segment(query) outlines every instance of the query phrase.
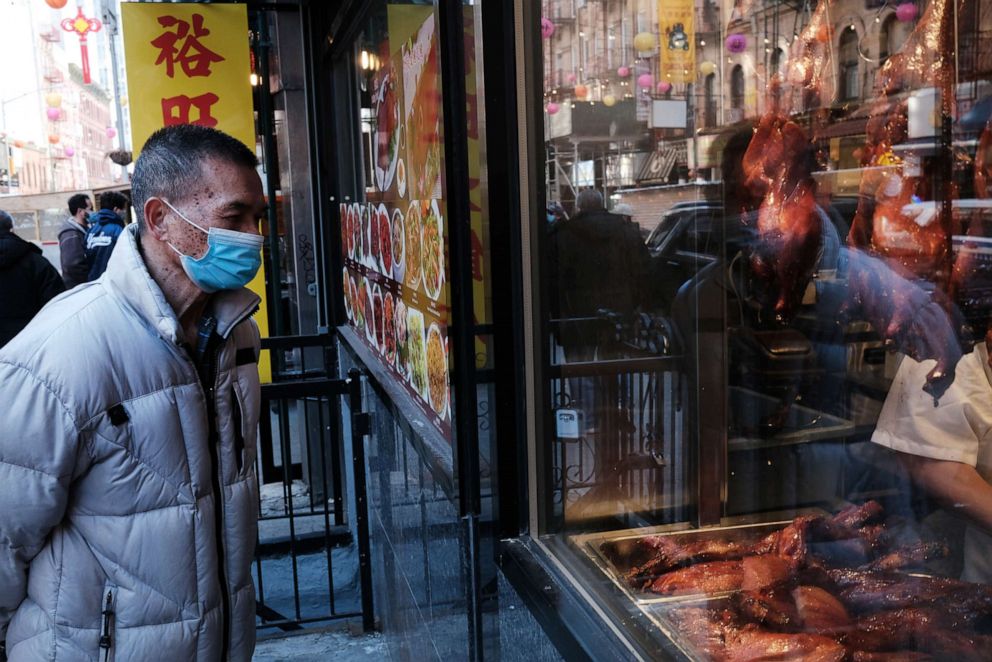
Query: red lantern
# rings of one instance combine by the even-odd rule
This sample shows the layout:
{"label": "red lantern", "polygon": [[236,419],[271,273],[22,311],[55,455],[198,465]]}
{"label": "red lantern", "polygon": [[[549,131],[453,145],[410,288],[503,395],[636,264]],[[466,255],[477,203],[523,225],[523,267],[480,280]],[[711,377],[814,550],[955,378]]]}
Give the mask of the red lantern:
{"label": "red lantern", "polygon": [[15,148],[22,148],[26,145],[25,144],[23,140],[15,140],[14,139],[13,144]]}
{"label": "red lantern", "polygon": [[60,9],[64,8],[67,4],[67,0],[45,0],[46,4],[50,7],[54,9]]}
{"label": "red lantern", "polygon": [[79,39],[82,65],[83,79],[84,84],[90,84],[91,82],[87,42],[87,35],[91,32],[97,32],[102,28],[102,24],[97,18],[89,18],[84,15],[81,5],[76,17],[71,19],[69,18],[65,19],[61,22],[61,26],[64,31],[76,33]]}
{"label": "red lantern", "polygon": [[48,137],[48,142],[53,145],[58,143],[60,142],[60,138],[58,135],[54,134],[50,134]]}
{"label": "red lantern", "polygon": [[589,92],[588,86],[579,84],[575,86],[574,90],[576,98],[581,99],[585,99]]}

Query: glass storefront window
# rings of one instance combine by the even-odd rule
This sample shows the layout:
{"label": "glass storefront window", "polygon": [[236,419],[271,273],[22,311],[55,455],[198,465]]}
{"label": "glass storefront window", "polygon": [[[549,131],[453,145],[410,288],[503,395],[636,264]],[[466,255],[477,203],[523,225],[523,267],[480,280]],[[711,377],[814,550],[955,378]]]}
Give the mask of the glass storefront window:
{"label": "glass storefront window", "polygon": [[438,14],[433,4],[382,3],[372,10],[368,29],[359,41],[355,58],[359,73],[363,189],[339,204],[342,238],[344,303],[349,324],[373,351],[376,358],[403,387],[440,434],[451,441],[451,407],[447,329],[450,315],[446,196]]}
{"label": "glass storefront window", "polygon": [[[992,649],[992,498],[991,271],[992,229],[992,5],[974,0],[766,2],[545,0],[542,4],[546,216],[542,215],[542,388],[546,438],[538,440],[537,535],[645,652],[672,638],[684,654],[697,659],[986,659]],[[622,163],[638,164],[627,178],[617,174]]]}

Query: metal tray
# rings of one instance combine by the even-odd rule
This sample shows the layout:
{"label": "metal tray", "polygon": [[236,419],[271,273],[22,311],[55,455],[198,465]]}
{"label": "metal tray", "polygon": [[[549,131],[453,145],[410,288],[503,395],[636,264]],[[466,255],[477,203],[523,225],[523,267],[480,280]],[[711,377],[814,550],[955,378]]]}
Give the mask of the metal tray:
{"label": "metal tray", "polygon": [[732,451],[801,444],[816,441],[844,438],[853,434],[855,427],[852,421],[834,416],[799,404],[793,404],[789,409],[784,425],[779,429],[766,435],[758,435],[762,418],[772,413],[780,403],[777,399],[751,390],[738,387],[730,387],[730,404],[729,411],[734,412],[731,422],[731,435],[728,441],[728,449]]}
{"label": "metal tray", "polygon": [[758,539],[789,524],[797,514],[824,514],[822,509],[809,509],[789,515],[787,519],[777,519],[773,521],[732,524],[702,529],[688,529],[686,525],[631,529],[601,533],[575,535],[570,539],[634,604],[641,605],[688,602],[726,596],[733,592],[683,594],[672,596],[662,596],[631,587],[623,577],[626,567],[618,566],[603,547],[633,542],[650,535],[675,537],[681,542],[690,543],[694,541],[720,539],[739,540]]}

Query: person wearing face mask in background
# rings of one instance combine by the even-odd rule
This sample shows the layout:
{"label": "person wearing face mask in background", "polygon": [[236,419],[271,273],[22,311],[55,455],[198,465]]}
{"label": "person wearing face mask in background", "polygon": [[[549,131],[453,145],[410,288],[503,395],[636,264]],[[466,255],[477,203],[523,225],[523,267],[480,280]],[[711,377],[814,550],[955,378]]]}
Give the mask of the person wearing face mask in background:
{"label": "person wearing face mask in background", "polygon": [[4,434],[0,435],[0,639],[10,660],[48,659],[55,649],[68,659],[249,661],[255,646],[255,609],[251,567],[256,538],[258,487],[254,464],[260,393],[257,367],[261,339],[252,317],[261,301],[246,287],[262,262],[258,220],[267,208],[252,151],[231,136],[210,128],[184,125],[157,130],[144,144],[131,181],[138,223],[124,228],[101,278],[76,288],[46,308],[0,354],[0,399],[5,403]]}
{"label": "person wearing face mask in background", "polygon": [[88,217],[93,209],[89,196],[85,194],[75,194],[68,199],[69,216],[64,222],[59,234],[61,273],[66,289],[70,289],[82,283],[87,282],[90,266],[86,256],[86,234],[89,226]]}

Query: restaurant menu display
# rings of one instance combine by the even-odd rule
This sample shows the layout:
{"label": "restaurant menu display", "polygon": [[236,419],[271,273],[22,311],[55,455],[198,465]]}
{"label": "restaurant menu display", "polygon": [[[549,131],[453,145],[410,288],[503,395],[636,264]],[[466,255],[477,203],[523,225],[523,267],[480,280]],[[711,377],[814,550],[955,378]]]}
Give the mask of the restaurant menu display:
{"label": "restaurant menu display", "polygon": [[447,326],[449,317],[447,244],[442,183],[444,179],[439,56],[436,21],[432,6],[390,6],[388,15],[389,37],[379,45],[380,68],[370,75],[373,124],[373,177],[364,202],[339,205],[344,263],[343,278],[345,307],[349,323],[404,386],[442,434],[451,441],[451,420]]}

